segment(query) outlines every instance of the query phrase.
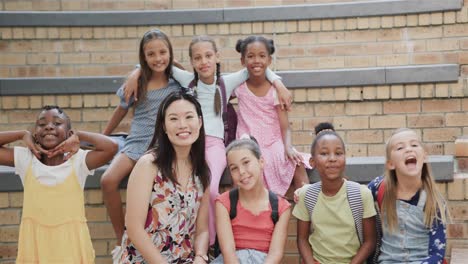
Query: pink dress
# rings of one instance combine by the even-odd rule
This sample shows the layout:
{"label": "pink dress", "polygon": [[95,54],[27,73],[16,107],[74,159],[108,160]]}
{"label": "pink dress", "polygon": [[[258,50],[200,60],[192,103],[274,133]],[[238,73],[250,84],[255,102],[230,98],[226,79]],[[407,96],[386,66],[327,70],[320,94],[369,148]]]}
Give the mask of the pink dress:
{"label": "pink dress", "polygon": [[[249,90],[245,82],[234,91],[238,99],[238,123],[236,137],[237,138],[244,134],[248,134],[256,138],[261,149],[262,155],[265,161],[264,170],[264,181],[268,189],[280,195],[284,195],[290,186],[296,167],[295,163],[286,157],[279,120],[276,108],[279,103],[276,94],[275,88],[271,87],[266,95],[262,97],[258,97]],[[301,153],[303,156],[304,165],[310,169],[308,162],[310,155]]]}

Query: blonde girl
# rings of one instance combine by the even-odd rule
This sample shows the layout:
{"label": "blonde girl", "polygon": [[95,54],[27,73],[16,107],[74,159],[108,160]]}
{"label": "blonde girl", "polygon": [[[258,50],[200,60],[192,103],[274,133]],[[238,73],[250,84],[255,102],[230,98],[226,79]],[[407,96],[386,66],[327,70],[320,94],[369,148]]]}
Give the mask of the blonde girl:
{"label": "blonde girl", "polygon": [[368,185],[375,199],[379,196],[383,196],[380,207],[382,215],[382,227],[383,231],[382,244],[380,248],[379,263],[443,263],[446,245],[446,236],[445,231],[447,220],[447,210],[445,201],[436,186],[427,161],[427,154],[423,147],[419,137],[412,129],[402,128],[395,131],[389,139],[386,145],[386,170],[384,176],[376,178]]}

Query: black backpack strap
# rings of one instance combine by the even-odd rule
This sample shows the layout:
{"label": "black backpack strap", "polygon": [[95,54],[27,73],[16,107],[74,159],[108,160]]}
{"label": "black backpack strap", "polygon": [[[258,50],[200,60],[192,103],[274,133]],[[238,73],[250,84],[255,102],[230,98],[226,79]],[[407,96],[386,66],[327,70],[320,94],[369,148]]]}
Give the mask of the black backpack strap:
{"label": "black backpack strap", "polygon": [[230,205],[230,213],[229,211],[230,219],[232,220],[236,217],[237,213],[237,205],[239,197],[239,192],[237,188],[235,188],[229,191]]}
{"label": "black backpack strap", "polygon": [[278,205],[278,199],[277,195],[273,192],[269,190],[269,201],[272,209],[271,216],[274,226],[278,222],[279,218]]}

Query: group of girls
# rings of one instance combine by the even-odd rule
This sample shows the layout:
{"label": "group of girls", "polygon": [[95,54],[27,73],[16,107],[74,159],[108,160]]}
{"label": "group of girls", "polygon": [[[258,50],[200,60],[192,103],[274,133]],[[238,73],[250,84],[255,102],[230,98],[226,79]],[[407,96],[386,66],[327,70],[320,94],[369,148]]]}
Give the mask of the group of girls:
{"label": "group of girls", "polygon": [[[286,108],[290,107],[290,94],[276,75],[268,69],[274,52],[273,42],[263,37],[252,36],[238,42],[235,49],[240,52],[243,71],[220,76],[219,56],[215,42],[207,36],[195,37],[189,45],[189,56],[195,73],[190,73],[173,66],[173,51],[168,37],[160,30],[149,30],[142,38],[139,49],[140,67],[131,74],[127,82],[117,93],[121,100],[104,131],[106,135],[112,133],[131,107],[135,109],[129,137],[102,177],[104,200],[117,237],[117,245],[113,253],[114,263],[209,263],[209,248],[217,243],[221,253],[211,263],[280,263],[283,256],[291,210],[290,205],[283,197],[291,183],[297,191],[297,204],[291,212],[298,220],[298,248],[304,263],[364,263],[375,250],[376,237],[374,200],[378,201],[377,211],[381,213],[383,234],[378,263],[442,263],[445,251],[446,206],[435,185],[426,162],[426,155],[416,132],[409,130],[398,131],[387,141],[387,173],[369,184],[370,190],[345,179],[345,144],[330,124],[319,124],[309,157],[292,148]],[[0,132],[0,164],[14,166],[24,185],[24,202],[17,263],[94,263],[94,255],[84,213],[83,188],[86,176],[110,160],[117,151],[117,145],[103,135],[71,130],[70,118],[58,107],[46,107],[39,114],[34,132],[20,131]],[[225,148],[224,136],[222,88],[228,97],[233,93],[238,99],[238,114],[237,139]],[[219,195],[218,185],[225,166],[230,171],[235,189]],[[119,182],[129,173],[125,220],[118,190]],[[309,185],[305,168],[314,168],[320,174],[321,182]],[[89,151],[78,150],[80,140],[92,143],[96,149]],[[3,146],[22,139],[27,148]]]}

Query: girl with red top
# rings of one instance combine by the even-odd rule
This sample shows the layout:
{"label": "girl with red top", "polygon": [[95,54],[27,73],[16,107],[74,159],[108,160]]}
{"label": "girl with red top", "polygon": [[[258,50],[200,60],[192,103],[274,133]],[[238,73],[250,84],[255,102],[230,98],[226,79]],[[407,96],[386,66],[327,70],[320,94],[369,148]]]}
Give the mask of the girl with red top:
{"label": "girl with red top", "polygon": [[261,155],[259,146],[254,138],[242,138],[231,143],[226,150],[227,162],[234,184],[237,188],[238,198],[236,206],[237,213],[235,217],[230,216],[231,210],[230,192],[223,193],[216,200],[216,229],[222,254],[211,263],[278,263],[282,260],[287,234],[287,227],[291,211],[289,202],[277,195],[277,204],[275,208],[277,212],[277,220],[275,225],[273,218],[270,194],[263,182],[263,173],[264,161]]}

